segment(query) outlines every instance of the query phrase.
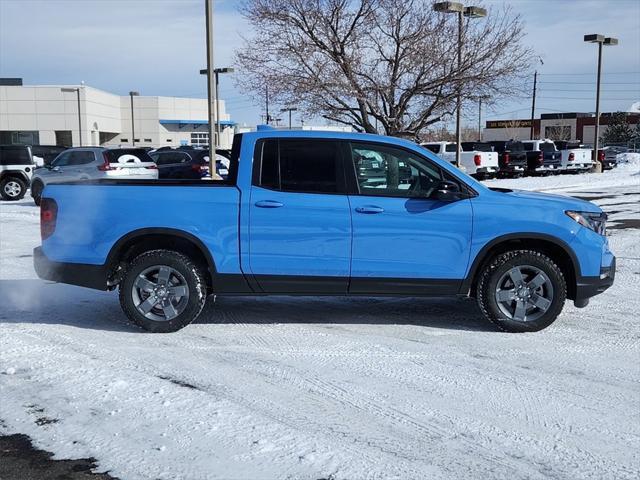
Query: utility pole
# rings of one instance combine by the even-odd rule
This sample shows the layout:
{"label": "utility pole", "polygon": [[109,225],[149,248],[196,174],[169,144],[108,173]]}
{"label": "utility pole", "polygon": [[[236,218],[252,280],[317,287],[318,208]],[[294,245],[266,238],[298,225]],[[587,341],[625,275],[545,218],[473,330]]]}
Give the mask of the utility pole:
{"label": "utility pole", "polygon": [[268,125],[270,124],[269,105],[269,95],[268,86],[265,86],[265,92],[266,112],[266,124]]}
{"label": "utility pole", "polygon": [[217,102],[217,97],[215,92],[214,69],[214,32],[213,9],[213,0],[205,0],[206,21],[207,63],[207,80],[208,102],[208,119],[209,141],[209,167],[212,180],[217,177],[216,164],[216,146],[214,125],[215,119],[213,106],[213,102]]}
{"label": "utility pole", "polygon": [[533,85],[532,104],[531,115],[530,136],[530,140],[534,140],[534,131],[535,109],[536,96],[537,80],[537,69],[534,73],[534,81]]}
{"label": "utility pole", "polygon": [[[456,167],[460,169],[461,163],[461,117],[462,95],[462,85],[460,79],[458,79],[457,86],[456,111]],[[458,11],[458,34],[457,57],[457,73],[459,77],[461,74],[462,52],[463,36],[463,11]]]}
{"label": "utility pole", "polygon": [[479,97],[478,122],[478,139],[481,143],[482,139],[481,118],[482,116],[482,97]]}

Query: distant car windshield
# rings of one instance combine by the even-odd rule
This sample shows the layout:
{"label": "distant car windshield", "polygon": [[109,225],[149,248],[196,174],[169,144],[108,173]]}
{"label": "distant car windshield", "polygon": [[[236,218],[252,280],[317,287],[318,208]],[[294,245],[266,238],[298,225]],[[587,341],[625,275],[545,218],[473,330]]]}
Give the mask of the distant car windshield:
{"label": "distant car windshield", "polygon": [[492,145],[485,143],[477,143],[469,144],[467,148],[463,142],[463,150],[468,151],[492,152],[494,151]]}
{"label": "distant car windshield", "polygon": [[[153,162],[153,159],[149,155],[144,149],[116,149],[112,150],[107,150],[106,155],[110,163],[119,163],[122,156],[124,162],[128,162],[137,159],[141,162]],[[130,157],[134,157],[133,159]]]}

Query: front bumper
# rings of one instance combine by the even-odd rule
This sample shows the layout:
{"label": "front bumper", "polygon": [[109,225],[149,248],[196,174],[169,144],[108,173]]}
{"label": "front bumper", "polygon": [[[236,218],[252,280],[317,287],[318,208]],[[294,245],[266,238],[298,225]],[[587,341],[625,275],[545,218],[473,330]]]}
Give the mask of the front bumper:
{"label": "front bumper", "polygon": [[614,284],[616,265],[615,256],[610,266],[601,268],[599,276],[591,277],[581,277],[577,279],[576,290],[576,300],[584,300],[602,293]]}
{"label": "front bumper", "polygon": [[106,270],[103,265],[96,265],[73,263],[66,263],[51,261],[44,253],[41,247],[36,247],[33,252],[34,268],[39,278],[46,280],[74,285],[101,290],[107,290],[107,279]]}

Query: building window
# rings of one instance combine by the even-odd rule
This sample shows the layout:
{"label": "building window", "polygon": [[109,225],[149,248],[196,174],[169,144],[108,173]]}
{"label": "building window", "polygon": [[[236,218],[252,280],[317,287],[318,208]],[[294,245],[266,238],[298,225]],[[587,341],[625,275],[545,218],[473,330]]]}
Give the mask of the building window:
{"label": "building window", "polygon": [[149,138],[145,138],[144,141],[149,143],[152,142],[152,139]]}
{"label": "building window", "polygon": [[140,140],[141,139],[138,138],[134,139],[134,142],[140,142]]}
{"label": "building window", "polygon": [[191,133],[191,144],[196,146],[201,145],[208,145],[209,143],[209,137],[208,133]]}
{"label": "building window", "polygon": [[121,137],[120,142],[124,143],[128,143],[128,139],[126,138],[122,138]]}
{"label": "building window", "polygon": [[166,139],[167,144],[168,143],[171,143],[172,141],[172,139]]}

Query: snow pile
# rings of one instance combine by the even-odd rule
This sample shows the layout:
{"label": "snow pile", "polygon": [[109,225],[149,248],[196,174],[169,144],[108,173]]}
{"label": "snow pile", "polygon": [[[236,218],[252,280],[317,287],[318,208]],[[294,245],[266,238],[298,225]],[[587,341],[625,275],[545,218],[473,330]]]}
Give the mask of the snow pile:
{"label": "snow pile", "polygon": [[616,159],[620,167],[629,167],[633,168],[637,171],[640,167],[640,153],[634,152],[627,152],[616,155]]}

